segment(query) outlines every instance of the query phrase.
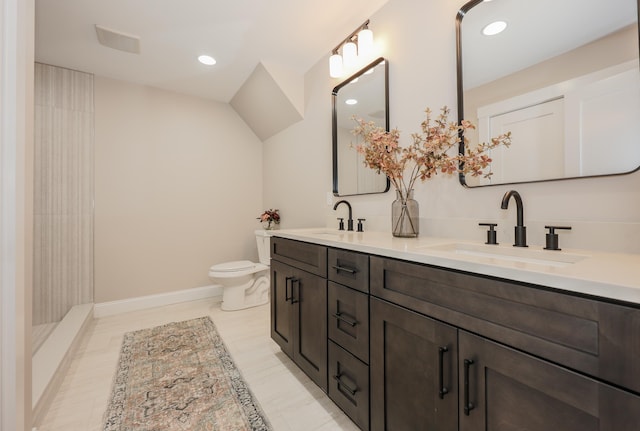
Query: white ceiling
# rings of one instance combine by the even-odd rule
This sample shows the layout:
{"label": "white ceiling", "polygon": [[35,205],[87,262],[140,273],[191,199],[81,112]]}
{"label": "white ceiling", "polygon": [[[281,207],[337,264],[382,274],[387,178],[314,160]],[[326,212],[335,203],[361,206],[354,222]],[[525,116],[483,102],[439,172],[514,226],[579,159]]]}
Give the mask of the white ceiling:
{"label": "white ceiling", "polygon": [[[36,60],[45,63],[222,101],[227,103],[259,63],[302,75],[344,38],[389,0],[325,0],[321,2],[309,0],[36,0]],[[99,45],[95,31],[95,24],[123,33],[140,37],[141,54],[132,54]],[[204,53],[211,55],[218,61],[215,66],[203,66],[195,58]],[[375,22],[370,27],[375,31]]]}

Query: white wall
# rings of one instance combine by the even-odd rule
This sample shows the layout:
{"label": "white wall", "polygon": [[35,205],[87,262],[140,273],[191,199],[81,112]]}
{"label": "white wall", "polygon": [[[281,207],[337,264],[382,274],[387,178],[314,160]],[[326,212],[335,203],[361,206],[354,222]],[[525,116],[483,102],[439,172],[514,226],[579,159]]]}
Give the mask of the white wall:
{"label": "white wall", "polygon": [[256,218],[262,211],[262,143],[229,105],[101,77],[95,78],[95,302],[104,302],[209,285],[208,269],[212,264],[241,259],[257,259],[254,230],[261,228]]}
{"label": "white wall", "polygon": [[33,232],[33,184],[34,50],[34,14],[35,2],[31,0],[0,0],[0,63],[2,67],[0,74],[0,430],[26,431],[31,428],[31,315]]}
{"label": "white wall", "polygon": [[[415,193],[421,209],[421,235],[442,236],[479,241],[485,241],[484,230],[477,226],[477,222],[498,221],[499,242],[512,244],[515,221],[515,208],[504,211],[499,208],[502,195],[512,187],[520,192],[525,203],[525,217],[530,245],[544,245],[544,224],[567,224],[573,226],[572,232],[561,232],[560,246],[640,253],[640,172],[622,176],[470,189],[462,188],[455,176],[437,178],[418,185]],[[391,127],[399,127],[407,143],[411,132],[418,131],[425,107],[430,107],[435,111],[445,104],[452,109],[452,119],[456,119],[455,14],[465,2],[434,0],[392,0],[372,17],[370,27],[390,64],[390,107]],[[328,58],[323,58],[305,76],[305,120],[266,141],[264,160],[265,204],[278,206],[283,212],[282,227],[336,226],[336,214],[326,202],[326,195],[331,189],[331,89],[340,82],[328,77]],[[393,191],[385,194],[350,197],[355,217],[366,218],[365,229],[390,231],[390,205],[395,196]]]}

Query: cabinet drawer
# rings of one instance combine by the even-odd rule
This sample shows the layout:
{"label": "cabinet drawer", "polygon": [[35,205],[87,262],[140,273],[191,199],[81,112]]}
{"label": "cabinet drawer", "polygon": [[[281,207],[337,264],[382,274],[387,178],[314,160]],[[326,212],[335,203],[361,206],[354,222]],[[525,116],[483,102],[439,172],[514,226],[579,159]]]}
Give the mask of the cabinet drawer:
{"label": "cabinet drawer", "polygon": [[329,328],[328,332],[329,338],[365,362],[369,363],[369,299],[368,295],[340,285],[333,282],[329,282],[328,293],[328,316]]}
{"label": "cabinet drawer", "polygon": [[640,309],[570,295],[537,286],[470,274],[391,259],[371,256],[370,260],[371,270],[371,294],[492,339],[636,391],[640,391],[640,365],[637,360],[640,355],[640,345],[635,334],[640,333]]}
{"label": "cabinet drawer", "polygon": [[270,242],[271,252],[271,258],[303,270],[326,278],[327,274],[327,248],[319,245],[277,237],[272,237]]}
{"label": "cabinet drawer", "polygon": [[369,429],[369,371],[368,366],[346,351],[334,343],[329,340],[329,388],[328,393],[330,397],[361,429],[365,431]]}
{"label": "cabinet drawer", "polygon": [[369,256],[365,254],[349,251],[330,248],[328,251],[328,279],[349,287],[365,292],[369,291]]}

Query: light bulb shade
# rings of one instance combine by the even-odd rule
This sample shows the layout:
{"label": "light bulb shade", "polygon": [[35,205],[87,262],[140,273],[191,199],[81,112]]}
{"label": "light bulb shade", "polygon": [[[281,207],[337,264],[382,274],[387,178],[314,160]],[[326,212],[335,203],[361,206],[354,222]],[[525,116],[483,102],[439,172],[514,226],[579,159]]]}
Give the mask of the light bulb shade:
{"label": "light bulb shade", "polygon": [[344,68],[349,70],[355,67],[357,62],[357,45],[353,42],[348,42],[343,46],[342,51]]}
{"label": "light bulb shade", "polygon": [[342,77],[343,73],[343,63],[342,56],[338,54],[331,55],[329,60],[330,62],[330,76],[334,78]]}
{"label": "light bulb shade", "polygon": [[373,34],[371,30],[365,28],[358,33],[358,56],[363,58],[367,58],[371,56],[373,52]]}

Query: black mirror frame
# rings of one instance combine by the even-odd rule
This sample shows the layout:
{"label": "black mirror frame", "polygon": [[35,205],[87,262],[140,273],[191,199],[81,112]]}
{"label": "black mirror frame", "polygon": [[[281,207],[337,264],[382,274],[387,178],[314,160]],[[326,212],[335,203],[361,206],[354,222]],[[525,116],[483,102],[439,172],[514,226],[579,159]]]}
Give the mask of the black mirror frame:
{"label": "black mirror frame", "polygon": [[[455,29],[456,31],[456,59],[457,91],[458,125],[464,119],[463,74],[462,48],[461,33],[461,26],[464,16],[473,8],[486,0],[471,0],[462,6],[456,15]],[[640,165],[636,169],[626,172],[607,174],[571,177],[537,180],[495,184],[489,184],[478,186],[469,186],[466,182],[465,176],[461,171],[459,174],[459,181],[461,185],[467,188],[473,188],[499,186],[515,184],[536,183],[588,178],[595,178],[613,176],[626,175],[640,170]],[[465,155],[464,133],[460,132],[459,154]],[[637,0],[637,11],[639,27],[638,36],[640,51],[640,0]]]}
{"label": "black mirror frame", "polygon": [[332,90],[332,159],[333,181],[333,192],[334,196],[347,196],[373,194],[386,193],[390,188],[390,181],[388,176],[386,180],[386,186],[383,191],[366,193],[361,193],[349,195],[340,195],[338,189],[338,157],[337,103],[336,103],[338,91],[354,79],[362,75],[369,70],[384,62],[385,78],[384,86],[385,100],[385,129],[388,133],[390,124],[389,117],[389,63],[385,58],[380,57],[343,81]]}

